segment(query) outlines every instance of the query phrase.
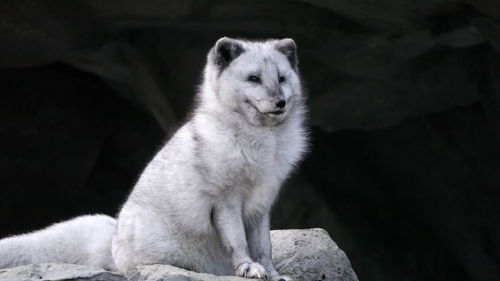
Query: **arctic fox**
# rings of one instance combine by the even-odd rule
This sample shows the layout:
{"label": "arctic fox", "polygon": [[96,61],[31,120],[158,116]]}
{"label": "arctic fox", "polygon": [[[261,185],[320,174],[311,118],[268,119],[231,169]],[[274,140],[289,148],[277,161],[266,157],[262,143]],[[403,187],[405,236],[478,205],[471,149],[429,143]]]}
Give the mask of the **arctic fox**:
{"label": "arctic fox", "polygon": [[86,216],[51,226],[41,231],[0,240],[0,268],[30,263],[60,262],[95,265],[108,269],[117,269],[131,278],[135,273],[135,266],[149,264],[168,264],[200,272],[222,275],[232,275],[273,280],[291,280],[276,271],[271,261],[270,211],[283,182],[306,150],[307,136],[304,126],[305,105],[299,73],[295,42],[291,39],[273,40],[257,42],[224,38],[219,39],[208,53],[203,82],[197,96],[197,105],[190,119],[173,136],[148,165],[121,210],[117,221],[107,216]]}
{"label": "arctic fox", "polygon": [[280,276],[273,266],[271,259],[270,224],[270,210],[283,182],[301,157],[306,148],[306,133],[303,125],[305,109],[301,83],[299,76],[295,42],[291,39],[257,42],[220,38],[209,52],[202,85],[197,97],[198,102],[190,120],[183,125],[147,166],[118,216],[118,227],[112,241],[112,255],[118,270],[131,275],[136,265],[161,263],[173,265],[199,272],[275,280],[290,280],[285,276]]}

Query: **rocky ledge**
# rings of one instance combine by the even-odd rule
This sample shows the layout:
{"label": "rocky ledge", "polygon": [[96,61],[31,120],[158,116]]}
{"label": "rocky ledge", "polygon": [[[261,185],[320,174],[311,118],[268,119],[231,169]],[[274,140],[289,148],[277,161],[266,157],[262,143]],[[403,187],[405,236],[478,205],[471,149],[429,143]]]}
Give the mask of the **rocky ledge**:
{"label": "rocky ledge", "polygon": [[[351,266],[346,254],[342,251],[323,229],[308,229],[304,230],[279,230],[271,231],[271,236],[273,247],[273,260],[276,268],[280,273],[290,276],[296,281],[358,281],[357,277]],[[6,269],[0,269],[0,281],[38,281],[42,280],[59,281],[125,281],[125,278],[117,273],[79,265],[61,264],[35,264]],[[148,265],[138,267],[138,281],[242,281],[250,279],[229,276],[216,276],[209,274],[198,273],[167,265]]]}

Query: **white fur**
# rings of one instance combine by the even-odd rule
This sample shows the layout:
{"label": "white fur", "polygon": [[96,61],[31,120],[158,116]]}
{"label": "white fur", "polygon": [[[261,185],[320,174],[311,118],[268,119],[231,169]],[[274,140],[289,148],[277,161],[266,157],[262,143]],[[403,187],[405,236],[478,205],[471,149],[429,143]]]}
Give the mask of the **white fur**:
{"label": "white fur", "polygon": [[[119,214],[117,227],[113,218],[101,215],[80,217],[36,232],[0,240],[0,268],[32,263],[53,262],[83,264],[118,270],[132,278],[135,265],[154,264],[169,264],[200,272],[277,280],[290,280],[285,276],[280,276],[271,263],[271,246],[269,230],[270,210],[283,182],[306,150],[306,135],[303,125],[304,99],[296,62],[295,43],[290,39],[261,42],[252,42],[221,38],[209,53],[202,86],[198,95],[198,104],[191,119],[182,126],[147,166]],[[260,77],[259,84],[248,80],[251,74]],[[287,105],[281,110],[276,103],[284,99]]]}
{"label": "white fur", "polygon": [[[290,64],[286,56],[275,48],[277,41],[259,42],[235,41],[246,50],[237,57],[221,73],[214,61],[218,45],[210,52],[204,74],[204,82],[198,95],[199,103],[191,120],[185,123],[147,166],[119,215],[117,232],[114,237],[112,251],[117,268],[124,273],[133,274],[134,265],[160,263],[169,264],[197,271],[223,275],[237,275],[257,278],[268,277],[274,280],[282,278],[272,267],[269,231],[269,212],[283,182],[305,150],[306,136],[303,126],[304,105],[299,76]],[[284,114],[272,115],[267,113],[275,110],[276,96],[271,91],[279,86],[287,103]],[[250,83],[247,79],[250,73],[260,73],[261,84]],[[287,78],[284,83],[278,84],[278,72]]]}
{"label": "white fur", "polygon": [[89,215],[80,217],[64,222],[54,224],[44,229],[34,232],[10,237],[0,240],[0,268],[4,268],[35,263],[69,263],[94,266],[110,270],[116,270],[111,257],[111,238],[116,228],[116,222],[113,218],[103,215]]}

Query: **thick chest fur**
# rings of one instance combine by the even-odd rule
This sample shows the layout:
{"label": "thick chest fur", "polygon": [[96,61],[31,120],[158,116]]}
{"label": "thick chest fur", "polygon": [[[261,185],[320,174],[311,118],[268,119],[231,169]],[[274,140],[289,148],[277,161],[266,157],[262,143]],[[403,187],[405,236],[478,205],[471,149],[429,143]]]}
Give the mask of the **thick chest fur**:
{"label": "thick chest fur", "polygon": [[261,138],[254,136],[234,136],[231,141],[233,153],[229,154],[221,155],[223,160],[225,163],[226,172],[242,184],[248,183],[254,185],[265,184],[261,181],[273,176],[273,170],[281,168],[280,162],[283,162],[277,146],[276,136],[266,136]]}
{"label": "thick chest fur", "polygon": [[228,194],[236,194],[242,197],[243,205],[243,213],[247,216],[253,216],[256,212],[267,210],[272,204],[279,190],[280,186],[290,169],[290,165],[286,163],[286,158],[279,146],[278,136],[271,134],[264,136],[247,135],[237,136],[227,139],[226,145],[219,147],[225,147],[230,149],[231,153],[220,151],[220,160],[218,170],[218,176],[222,177],[227,185],[223,190]]}
{"label": "thick chest fur", "polygon": [[219,119],[208,114],[197,114],[188,126],[194,141],[194,161],[201,180],[200,186],[207,186],[205,190],[218,200],[241,200],[245,214],[251,214],[258,210],[268,210],[275,200],[281,186],[296,162],[300,159],[305,146],[305,136],[300,118],[290,118],[281,125],[269,127],[263,126],[251,126],[243,120],[237,120],[227,117]]}
{"label": "thick chest fur", "polygon": [[268,132],[265,134],[233,134],[222,136],[217,140],[207,144],[205,154],[207,157],[203,160],[210,168],[213,174],[218,180],[219,184],[231,186],[240,186],[279,185],[280,180],[289,168],[286,161],[285,151],[280,148],[279,136]]}
{"label": "thick chest fur", "polygon": [[225,130],[218,128],[207,128],[207,126],[198,126],[196,133],[198,142],[196,146],[196,154],[202,167],[201,172],[207,183],[213,185],[218,196],[240,196],[244,202],[248,202],[248,206],[259,205],[271,205],[277,193],[282,182],[286,177],[292,167],[291,158],[297,158],[292,155],[300,152],[291,152],[300,148],[283,133],[272,128],[251,129],[245,130]]}

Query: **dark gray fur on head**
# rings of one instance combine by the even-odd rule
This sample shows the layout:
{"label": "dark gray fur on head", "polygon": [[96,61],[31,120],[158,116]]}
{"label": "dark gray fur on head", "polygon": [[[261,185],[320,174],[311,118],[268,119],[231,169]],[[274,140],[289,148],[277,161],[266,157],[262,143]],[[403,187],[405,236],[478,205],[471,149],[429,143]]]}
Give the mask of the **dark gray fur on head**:
{"label": "dark gray fur on head", "polygon": [[225,37],[218,40],[214,48],[214,55],[215,63],[219,68],[219,73],[221,73],[224,69],[228,67],[230,63],[245,51],[241,43],[235,40],[230,38]]}
{"label": "dark gray fur on head", "polygon": [[295,43],[294,40],[290,39],[286,38],[288,39],[283,39],[276,42],[276,49],[285,55],[288,59],[292,68],[297,71],[298,67],[297,48]]}

